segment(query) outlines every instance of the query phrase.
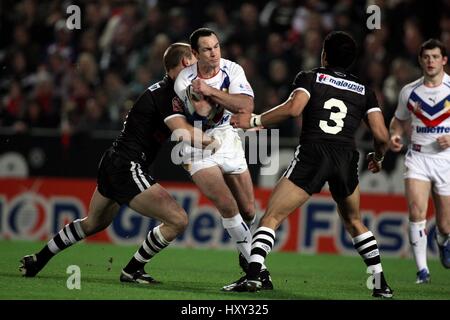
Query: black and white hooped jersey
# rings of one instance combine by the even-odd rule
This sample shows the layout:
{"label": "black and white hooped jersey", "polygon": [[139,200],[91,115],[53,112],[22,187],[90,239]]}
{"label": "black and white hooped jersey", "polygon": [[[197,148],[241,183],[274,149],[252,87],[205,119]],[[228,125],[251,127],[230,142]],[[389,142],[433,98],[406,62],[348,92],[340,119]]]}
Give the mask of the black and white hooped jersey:
{"label": "black and white hooped jersey", "polygon": [[356,131],[360,125],[361,121],[368,113],[376,111],[381,112],[374,91],[361,83],[358,78],[338,68],[317,68],[307,72],[300,72],[296,77],[293,84],[293,92],[301,90],[307,93],[309,100],[303,111],[302,131],[300,138],[300,144],[311,143],[332,143],[342,145],[355,146],[354,136]]}
{"label": "black and white hooped jersey", "polygon": [[120,134],[113,144],[114,149],[123,158],[129,160],[140,160],[149,164],[154,160],[163,142],[167,140],[171,133],[170,129],[164,123],[173,117],[181,116],[185,117],[182,103],[173,90],[174,82],[171,78],[166,75],[162,80],[149,87],[136,101],[128,113],[122,130]]}
{"label": "black and white hooped jersey", "polygon": [[411,120],[412,131],[411,134],[411,142],[414,151],[414,146],[434,146],[441,156],[450,157],[450,148],[441,151],[435,139],[440,136],[450,134],[450,76],[444,73],[443,81],[439,86],[433,87],[427,87],[424,83],[423,77],[403,87],[399,95],[398,105],[394,116],[400,120]]}

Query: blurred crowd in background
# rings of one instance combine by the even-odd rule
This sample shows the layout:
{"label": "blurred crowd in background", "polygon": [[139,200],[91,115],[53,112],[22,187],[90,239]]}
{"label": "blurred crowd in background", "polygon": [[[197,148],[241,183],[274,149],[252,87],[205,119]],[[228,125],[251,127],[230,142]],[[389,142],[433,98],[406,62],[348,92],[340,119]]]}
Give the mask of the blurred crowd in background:
{"label": "blurred crowd in background", "polygon": [[[344,30],[353,35],[359,46],[359,59],[351,71],[375,90],[388,123],[394,112],[401,87],[421,76],[417,56],[421,43],[431,37],[439,38],[450,50],[450,1],[425,1],[391,0],[381,1],[342,0],[336,1],[314,0],[230,1],[148,0],[124,1],[102,0],[82,1],[2,0],[0,4],[0,127],[9,127],[21,134],[34,127],[57,128],[69,133],[94,130],[120,130],[125,116],[135,99],[150,85],[165,76],[161,57],[170,43],[179,41],[187,42],[191,31],[206,25],[216,31],[220,39],[223,57],[237,62],[243,67],[255,93],[255,113],[260,113],[284,101],[291,91],[291,84],[297,72],[319,66],[322,41],[330,30]],[[66,28],[67,6],[75,4],[81,8],[81,29],[71,30]],[[365,9],[373,3],[381,8],[381,29],[369,30],[365,24],[369,15]],[[282,136],[298,136],[299,128],[298,119],[284,122],[280,132]],[[364,130],[360,139],[364,141]]]}

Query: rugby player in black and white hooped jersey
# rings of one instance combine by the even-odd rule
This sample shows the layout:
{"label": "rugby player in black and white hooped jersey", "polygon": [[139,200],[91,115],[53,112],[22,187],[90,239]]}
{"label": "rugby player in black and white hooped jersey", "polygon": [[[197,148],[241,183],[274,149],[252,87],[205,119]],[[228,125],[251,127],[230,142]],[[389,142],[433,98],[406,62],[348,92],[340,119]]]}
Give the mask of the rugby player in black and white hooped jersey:
{"label": "rugby player in black and white hooped jersey", "polygon": [[[163,79],[149,87],[136,101],[126,117],[123,129],[113,144],[104,154],[99,165],[97,181],[97,187],[93,193],[87,217],[73,221],[67,225],[57,234],[37,253],[23,257],[21,261],[20,270],[24,276],[33,277],[43,268],[54,255],[85,238],[99,232],[111,224],[121,205],[125,204],[142,215],[154,218],[162,222],[149,232],[144,242],[121,272],[120,282],[149,283],[158,282],[145,272],[144,266],[152,257],[169,245],[171,241],[184,231],[188,223],[188,218],[186,213],[160,184],[156,182],[148,173],[149,166],[154,160],[163,142],[177,129],[179,133],[185,133],[182,138],[200,148],[219,147],[214,140],[189,124],[185,117],[182,103],[173,90],[174,80],[180,71],[196,61],[188,44],[174,43],[166,49],[163,59],[164,65],[167,73]],[[199,137],[199,142],[193,139]]]}
{"label": "rugby player in black and white hooped jersey", "polygon": [[246,129],[253,127],[273,125],[291,117],[296,117],[302,114],[303,120],[300,143],[295,152],[294,158],[272,193],[265,213],[258,228],[254,233],[247,281],[243,284],[249,292],[259,290],[262,285],[258,275],[262,264],[274,245],[275,231],[288,215],[307,201],[312,194],[320,192],[325,183],[328,182],[331,194],[337,204],[339,213],[347,232],[351,235],[354,246],[365,262],[375,281],[372,293],[374,297],[390,298],[393,294],[385,280],[377,243],[375,237],[362,222],[360,211],[360,197],[358,175],[358,164],[359,154],[355,146],[355,133],[363,118],[368,125],[374,137],[374,152],[368,154],[368,167],[373,173],[380,171],[384,155],[388,147],[388,132],[374,92],[346,71],[352,64],[356,56],[356,45],[352,37],[343,32],[332,32],[324,39],[321,61],[322,67],[308,72],[301,72],[296,76],[292,93],[285,102],[260,115],[244,113],[232,116],[231,122],[234,126]]}

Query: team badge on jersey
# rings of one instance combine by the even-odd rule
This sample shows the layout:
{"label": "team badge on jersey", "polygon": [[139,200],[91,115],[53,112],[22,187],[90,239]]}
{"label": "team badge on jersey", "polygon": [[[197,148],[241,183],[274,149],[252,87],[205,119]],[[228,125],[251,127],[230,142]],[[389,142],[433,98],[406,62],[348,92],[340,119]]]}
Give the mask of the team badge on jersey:
{"label": "team badge on jersey", "polygon": [[182,112],[184,111],[183,106],[183,104],[181,100],[178,96],[175,96],[172,100],[172,107],[174,112]]}

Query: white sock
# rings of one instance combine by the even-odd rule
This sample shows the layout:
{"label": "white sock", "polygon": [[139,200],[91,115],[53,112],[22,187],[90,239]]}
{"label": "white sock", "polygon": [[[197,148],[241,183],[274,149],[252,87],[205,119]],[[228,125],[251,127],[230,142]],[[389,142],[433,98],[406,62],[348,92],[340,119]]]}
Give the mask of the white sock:
{"label": "white sock", "polygon": [[426,220],[418,222],[409,222],[409,238],[411,245],[414,257],[418,271],[424,269],[429,270],[427,264],[427,245],[426,224]]}
{"label": "white sock", "polygon": [[[244,256],[248,263],[250,260],[252,240],[252,235],[250,229],[247,224],[243,220],[241,215],[238,212],[234,217],[230,218],[222,218],[222,222],[223,226],[228,232],[235,244],[237,248]],[[262,270],[266,269],[265,265],[263,264]]]}
{"label": "white sock", "polygon": [[242,217],[238,212],[234,217],[228,218],[222,218],[222,222],[223,226],[228,232],[235,244],[238,250],[243,254],[247,261],[249,261],[251,248],[252,236],[249,227],[245,223],[242,218]]}

